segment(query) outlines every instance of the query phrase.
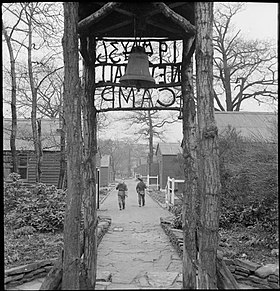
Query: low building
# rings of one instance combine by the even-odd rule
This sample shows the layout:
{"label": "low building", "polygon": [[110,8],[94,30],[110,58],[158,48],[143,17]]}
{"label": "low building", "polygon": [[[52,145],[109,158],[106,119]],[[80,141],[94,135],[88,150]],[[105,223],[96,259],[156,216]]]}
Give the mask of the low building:
{"label": "low building", "polygon": [[[47,185],[53,185],[57,186],[59,177],[61,153],[60,148],[60,139],[61,133],[59,119],[56,118],[52,119],[41,119],[41,139],[42,147],[41,182]],[[16,146],[18,158],[18,172],[21,176],[21,180],[31,184],[36,182],[36,162],[34,150],[33,137],[32,133],[31,120],[29,119],[17,118],[17,133]],[[10,140],[11,130],[11,118],[5,118],[3,121],[3,164],[4,180],[12,171]],[[106,186],[113,181],[113,174],[112,161],[111,157],[106,155],[101,158],[98,165],[98,157],[97,160],[97,165],[100,170],[100,186]]]}
{"label": "low building", "polygon": [[162,190],[166,187],[168,176],[173,178],[175,177],[179,179],[180,178],[184,178],[182,177],[183,171],[180,165],[180,154],[182,153],[182,149],[179,143],[158,143],[156,150],[156,156],[158,164],[159,176],[159,185]]}
{"label": "low building", "polygon": [[[41,124],[42,138],[41,136],[42,150],[42,162],[41,169],[42,171],[41,182],[50,185],[56,185],[57,187],[60,169],[60,142],[59,123],[58,119],[42,119]],[[36,183],[36,163],[32,133],[31,123],[31,119],[17,119],[17,133],[16,146],[18,157],[18,171],[21,176],[21,180],[25,182],[32,183]],[[3,126],[3,160],[4,180],[9,175],[12,169],[11,158],[10,140],[11,128],[11,119],[5,118]]]}
{"label": "low building", "polygon": [[[270,112],[215,112],[215,118],[218,129],[219,136],[223,136],[229,129],[235,129],[244,139],[253,140],[257,142],[264,142],[275,143],[278,137],[277,124],[277,114]],[[160,188],[164,189],[167,182],[167,177],[178,179],[184,179],[184,173],[179,159],[183,159],[181,155],[182,149],[179,142],[176,143],[158,143],[156,151],[156,155],[159,166],[159,172]],[[175,140],[181,141],[183,137],[182,131],[174,129],[173,136],[175,136]]]}

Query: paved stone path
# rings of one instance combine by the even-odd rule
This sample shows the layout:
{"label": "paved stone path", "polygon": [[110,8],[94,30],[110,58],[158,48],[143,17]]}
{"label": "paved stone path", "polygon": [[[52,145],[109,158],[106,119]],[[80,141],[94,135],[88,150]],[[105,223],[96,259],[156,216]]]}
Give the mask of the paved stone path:
{"label": "paved stone path", "polygon": [[109,216],[112,220],[110,229],[103,238],[98,248],[97,267],[97,272],[109,272],[111,275],[111,283],[97,284],[96,290],[106,288],[107,290],[116,289],[152,289],[159,288],[170,289],[182,287],[182,262],[160,225],[160,217],[170,216],[169,212],[162,208],[146,194],[146,205],[143,207],[139,207],[137,201],[137,194],[135,188],[138,181],[132,180],[126,180],[128,188],[128,196],[125,210],[119,210],[117,199],[117,190],[112,191],[101,205],[98,216]]}

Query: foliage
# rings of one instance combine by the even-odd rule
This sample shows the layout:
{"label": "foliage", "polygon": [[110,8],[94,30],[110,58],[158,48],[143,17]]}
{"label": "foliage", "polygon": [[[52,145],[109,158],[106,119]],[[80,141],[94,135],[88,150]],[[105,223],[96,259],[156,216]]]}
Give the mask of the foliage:
{"label": "foliage", "polygon": [[[221,190],[220,227],[229,229],[236,225],[244,227],[253,227],[258,230],[266,232],[273,240],[277,239],[278,219],[278,181],[277,144],[269,143],[257,139],[251,140],[244,140],[234,128],[229,127],[227,131],[220,138],[219,142]],[[182,229],[182,223],[181,206],[177,205],[170,210],[175,216],[172,227]]]}
{"label": "foliage", "polygon": [[277,191],[278,187],[277,168],[277,145],[265,142],[257,139],[253,140],[243,140],[238,133],[229,128],[228,132],[220,140],[220,172],[222,188],[221,195],[221,208],[220,227],[231,227],[232,224],[237,223],[247,226],[258,226],[270,232],[276,232],[278,225],[278,195]]}
{"label": "foliage", "polygon": [[[4,246],[5,250],[4,255],[4,260],[5,268],[9,268],[13,267],[27,264],[42,260],[51,259],[56,259],[60,256],[63,245],[63,232],[49,233],[51,232],[43,233],[35,232],[31,233],[32,227],[25,227],[22,229],[14,230],[14,231],[5,229],[5,235]],[[16,232],[23,232],[19,234]]]}
{"label": "foliage", "polygon": [[63,230],[63,226],[65,207],[65,192],[53,186],[48,187],[44,184],[38,183],[33,190],[28,190],[24,185],[17,180],[18,177],[12,174],[15,179],[12,183],[4,183],[4,203],[5,211],[4,209],[5,218],[4,222],[6,227],[14,230],[21,229],[18,234],[29,232],[28,229],[23,227],[32,227],[29,230],[33,228],[39,232],[51,232]]}

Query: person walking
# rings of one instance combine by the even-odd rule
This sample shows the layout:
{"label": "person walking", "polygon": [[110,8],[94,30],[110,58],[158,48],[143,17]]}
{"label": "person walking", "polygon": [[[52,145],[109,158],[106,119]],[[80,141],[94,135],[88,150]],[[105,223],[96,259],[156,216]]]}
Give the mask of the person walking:
{"label": "person walking", "polygon": [[139,207],[144,206],[145,204],[145,189],[147,188],[145,183],[143,182],[142,178],[138,177],[139,182],[138,183],[136,187],[136,190],[138,194],[138,201]]}
{"label": "person walking", "polygon": [[127,197],[127,193],[126,193],[128,190],[126,183],[125,185],[125,181],[123,178],[122,181],[117,185],[116,190],[118,190],[118,200],[119,208],[120,210],[125,209],[125,198]]}

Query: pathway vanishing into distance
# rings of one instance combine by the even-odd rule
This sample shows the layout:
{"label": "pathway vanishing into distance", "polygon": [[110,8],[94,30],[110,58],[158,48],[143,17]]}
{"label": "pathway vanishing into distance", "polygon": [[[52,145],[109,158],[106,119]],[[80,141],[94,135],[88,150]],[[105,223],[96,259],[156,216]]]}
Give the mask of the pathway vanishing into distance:
{"label": "pathway vanishing into distance", "polygon": [[[98,216],[107,216],[111,218],[111,225],[98,247],[97,268],[98,278],[106,278],[111,277],[111,282],[97,282],[95,290],[130,289],[174,289],[172,288],[180,289],[182,286],[182,262],[160,225],[160,217],[170,216],[169,212],[161,207],[148,195],[146,195],[146,204],[143,208],[138,206],[137,195],[135,188],[138,181],[132,180],[126,180],[128,187],[128,197],[126,200],[126,209],[120,211],[118,205],[117,190],[113,190],[102,203],[98,212]],[[9,290],[39,290],[44,278],[40,278],[8,289]]]}
{"label": "pathway vanishing into distance", "polygon": [[143,208],[138,206],[137,195],[135,188],[138,181],[134,179],[126,180],[128,188],[128,198],[126,198],[126,210],[119,210],[117,195],[117,190],[113,190],[102,203],[98,212],[98,216],[107,216],[111,218],[111,225],[108,231],[103,238],[98,248],[97,261],[97,272],[110,274],[111,278],[111,283],[97,283],[96,290],[106,288],[107,290],[116,289],[153,289],[158,288],[171,289],[175,288],[178,289],[182,288],[182,262],[160,225],[160,217],[166,217],[171,215],[168,211],[159,206],[150,196],[146,194],[146,204]]}

